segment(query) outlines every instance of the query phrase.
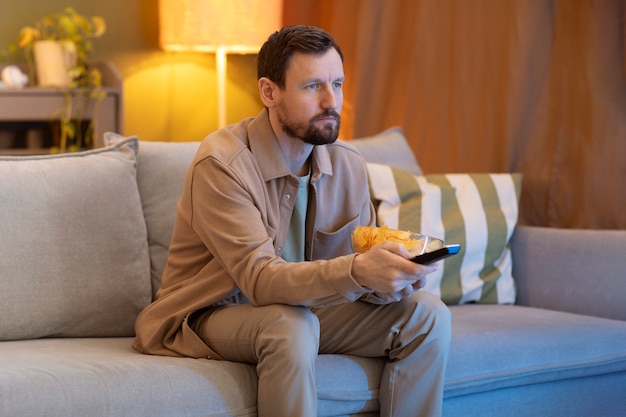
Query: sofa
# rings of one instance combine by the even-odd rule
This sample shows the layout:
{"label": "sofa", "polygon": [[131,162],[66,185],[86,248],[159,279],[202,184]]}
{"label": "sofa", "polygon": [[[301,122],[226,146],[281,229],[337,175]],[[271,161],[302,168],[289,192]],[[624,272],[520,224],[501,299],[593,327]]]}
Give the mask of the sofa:
{"label": "sofa", "polygon": [[[155,417],[256,416],[257,377],[254,366],[215,360],[143,355],[131,349],[136,315],[152,300],[159,285],[184,176],[199,143],[153,142],[107,134],[107,147],[71,154],[36,156],[0,156],[0,387],[0,417]],[[515,225],[505,233],[488,238],[505,242],[498,262],[506,259],[505,275],[514,281],[501,291],[510,293],[497,299],[468,298],[449,302],[452,313],[452,344],[445,378],[443,416],[498,416],[626,416],[626,230],[564,230],[515,224],[515,209],[507,214]],[[316,365],[320,416],[378,416],[378,386],[384,359],[321,354]],[[375,136],[348,141],[375,167],[392,167],[398,175],[423,175],[400,129],[394,128]],[[453,271],[461,256],[446,259]],[[464,240],[468,254],[476,236]],[[471,231],[481,221],[467,220]]]}

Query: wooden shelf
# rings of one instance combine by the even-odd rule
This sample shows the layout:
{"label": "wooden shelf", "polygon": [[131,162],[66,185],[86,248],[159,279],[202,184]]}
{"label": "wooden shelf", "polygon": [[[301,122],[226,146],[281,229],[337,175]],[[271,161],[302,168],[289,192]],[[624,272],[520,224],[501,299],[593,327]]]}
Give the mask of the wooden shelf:
{"label": "wooden shelf", "polygon": [[[38,87],[26,87],[21,89],[11,88],[0,88],[0,154],[26,154],[47,153],[51,139],[44,126],[59,119],[54,114],[63,106],[64,94],[58,88]],[[99,69],[102,75],[102,90],[105,94],[104,99],[98,105],[94,121],[95,139],[95,147],[103,147],[103,132],[108,131],[123,133],[123,110],[122,106],[123,92],[121,76],[110,62],[92,63],[95,68]],[[35,136],[45,135],[42,148],[36,148],[42,140],[26,140],[25,136],[32,134],[32,129],[41,131]],[[75,106],[79,107],[81,100],[74,94]],[[89,114],[84,117],[88,120],[94,115]],[[0,65],[0,70],[8,64]],[[23,64],[21,69],[26,72]]]}

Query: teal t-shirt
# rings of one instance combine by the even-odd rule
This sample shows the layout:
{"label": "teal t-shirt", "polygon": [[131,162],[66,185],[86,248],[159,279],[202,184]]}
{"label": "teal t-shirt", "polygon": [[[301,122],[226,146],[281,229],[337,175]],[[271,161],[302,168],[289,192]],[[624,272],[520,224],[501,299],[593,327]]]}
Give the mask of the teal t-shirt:
{"label": "teal t-shirt", "polygon": [[285,261],[292,262],[301,262],[305,260],[305,224],[308,201],[308,189],[310,178],[310,173],[302,177],[298,177],[299,184],[294,207],[282,257]]}

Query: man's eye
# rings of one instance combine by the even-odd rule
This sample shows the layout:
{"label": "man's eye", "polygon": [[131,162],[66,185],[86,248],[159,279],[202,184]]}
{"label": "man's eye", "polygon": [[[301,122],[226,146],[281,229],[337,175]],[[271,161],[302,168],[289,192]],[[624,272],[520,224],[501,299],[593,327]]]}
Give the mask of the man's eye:
{"label": "man's eye", "polygon": [[319,84],[317,83],[312,83],[307,86],[308,89],[314,90],[318,88],[319,88]]}
{"label": "man's eye", "polygon": [[343,85],[343,83],[341,82],[336,82],[332,85],[334,85],[334,88],[339,89],[341,89]]}

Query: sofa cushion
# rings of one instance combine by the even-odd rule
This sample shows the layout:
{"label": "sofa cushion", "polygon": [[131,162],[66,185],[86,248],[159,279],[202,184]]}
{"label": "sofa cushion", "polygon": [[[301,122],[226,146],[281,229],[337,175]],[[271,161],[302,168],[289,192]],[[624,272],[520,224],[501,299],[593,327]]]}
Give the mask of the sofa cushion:
{"label": "sofa cushion", "polygon": [[[257,375],[254,366],[224,361],[144,355],[131,349],[131,338],[79,338],[1,342],[0,350],[0,415],[61,417],[113,415],[141,416],[256,416]],[[523,413],[507,413],[507,406],[529,391],[552,389],[556,399],[558,386],[565,387],[558,399],[560,405],[570,400],[573,407],[595,403],[594,398],[613,402],[604,404],[606,410],[623,409],[625,398],[619,389],[626,381],[626,322],[518,306],[484,305],[452,306],[452,340],[444,387],[444,412],[459,410],[452,415],[465,416],[473,401],[464,401],[465,410],[455,403],[468,397],[476,403],[485,395],[496,395],[499,402],[487,401],[485,415],[548,415],[544,412],[527,413],[529,409],[536,410],[534,403],[524,404]],[[385,362],[383,358],[362,358],[344,355],[321,355],[317,358],[316,371],[320,416],[335,416],[376,410],[381,373]],[[614,374],[616,383],[605,395],[594,391],[593,383]],[[572,381],[591,381],[580,389],[572,388]],[[565,415],[597,415],[592,413],[567,412],[560,406]],[[611,408],[617,401],[623,408]],[[606,389],[606,385],[598,385],[597,390]]]}
{"label": "sofa cushion", "polygon": [[[167,260],[168,252],[175,221],[178,201],[182,193],[186,172],[198,149],[200,142],[173,142],[139,141],[139,152],[137,172],[137,180],[142,207],[147,228],[150,260],[152,295],[154,300],[161,283],[162,274]],[[127,139],[123,135],[112,132],[106,132],[104,136],[105,143],[111,145]]]}
{"label": "sofa cushion", "polygon": [[140,196],[147,228],[151,268],[152,289],[154,297],[160,285],[162,273],[167,259],[169,246],[176,216],[177,204],[183,189],[185,174],[201,142],[158,142],[140,141],[137,177]]}
{"label": "sofa cushion", "polygon": [[448,243],[461,243],[461,253],[443,261],[443,267],[429,276],[425,289],[439,295],[446,304],[462,304],[470,302],[503,304],[515,302],[515,287],[512,275],[512,265],[509,245],[518,217],[518,204],[521,187],[521,174],[456,174],[415,176],[405,171],[385,165],[368,163],[372,197],[377,205],[377,221],[379,225],[431,235],[442,239]]}
{"label": "sofa cushion", "polygon": [[84,152],[53,155],[20,157],[0,157],[0,200],[2,204],[0,234],[0,340],[24,339],[48,336],[80,337],[89,336],[129,336],[134,334],[134,322],[137,314],[150,300],[149,260],[145,225],[136,180],[137,139],[128,139],[114,146]]}
{"label": "sofa cushion", "polygon": [[399,127],[393,127],[370,137],[357,138],[348,142],[351,145],[357,148],[364,157],[366,161],[374,163],[388,164],[397,168],[405,170],[415,175],[421,175],[422,171],[407,141],[401,128]]}
{"label": "sofa cushion", "polygon": [[622,380],[626,380],[626,322],[562,312],[519,306],[487,305],[451,306],[452,318],[452,340],[445,380],[444,398],[449,398],[525,385],[582,378],[614,373],[622,373]]}
{"label": "sofa cushion", "polygon": [[[48,339],[0,343],[0,416],[40,416],[55,417],[120,416],[146,417],[163,416],[256,416],[257,374],[253,365],[224,361],[144,355],[131,349],[131,338],[111,338],[97,339],[82,338],[78,339]],[[337,355],[320,355],[316,363],[319,405],[318,416],[333,416],[378,410],[378,388],[383,365],[383,360]]]}

